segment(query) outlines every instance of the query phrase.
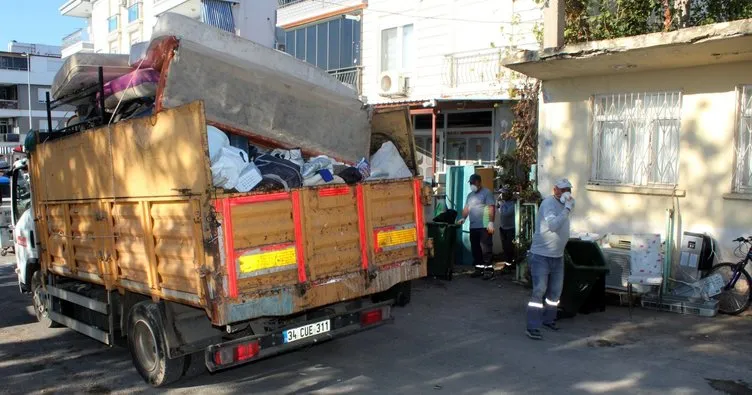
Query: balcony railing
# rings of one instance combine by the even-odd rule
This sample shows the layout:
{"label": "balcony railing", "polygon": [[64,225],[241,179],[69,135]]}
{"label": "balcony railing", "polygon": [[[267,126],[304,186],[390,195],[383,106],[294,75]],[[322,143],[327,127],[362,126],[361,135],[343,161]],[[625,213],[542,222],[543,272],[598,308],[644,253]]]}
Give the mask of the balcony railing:
{"label": "balcony railing", "polygon": [[0,99],[0,109],[18,109],[18,101],[16,100],[8,100]]}
{"label": "balcony railing", "polygon": [[327,70],[328,73],[336,78],[343,83],[352,87],[358,92],[358,94],[362,93],[361,86],[361,79],[362,71],[361,67],[350,67],[352,68],[347,68],[332,70]]}
{"label": "balcony railing", "polygon": [[62,49],[65,49],[82,42],[89,42],[89,36],[87,31],[83,28],[75,31],[64,37],[62,41]]}
{"label": "balcony railing", "polygon": [[279,0],[278,3],[278,8],[282,8],[299,3],[303,2],[304,1],[309,1],[307,0]]}
{"label": "balcony railing", "polygon": [[517,81],[523,79],[520,74],[504,67],[503,62],[505,55],[504,49],[497,48],[455,53],[445,56],[445,65],[442,71],[443,85],[453,91],[467,91],[467,93],[478,93],[482,91],[499,91],[508,90],[516,86]]}

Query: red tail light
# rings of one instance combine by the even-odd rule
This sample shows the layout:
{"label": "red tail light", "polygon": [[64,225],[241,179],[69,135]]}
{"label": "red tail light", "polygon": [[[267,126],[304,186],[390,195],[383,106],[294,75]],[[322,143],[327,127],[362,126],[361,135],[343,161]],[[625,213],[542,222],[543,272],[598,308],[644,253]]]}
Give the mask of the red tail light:
{"label": "red tail light", "polygon": [[17,235],[16,242],[17,244],[22,247],[26,247],[27,245],[27,238],[19,235],[18,237]]}
{"label": "red tail light", "polygon": [[377,323],[383,320],[382,308],[378,308],[380,309],[368,311],[361,313],[360,321],[362,326],[365,326]]}
{"label": "red tail light", "polygon": [[214,363],[217,365],[226,365],[251,359],[257,356],[260,350],[260,346],[257,340],[250,343],[246,343],[220,349],[214,352]]}
{"label": "red tail light", "polygon": [[253,343],[244,344],[240,345],[235,348],[235,360],[236,362],[245,360],[250,359],[256,356],[260,352],[260,347],[258,342],[251,342]]}

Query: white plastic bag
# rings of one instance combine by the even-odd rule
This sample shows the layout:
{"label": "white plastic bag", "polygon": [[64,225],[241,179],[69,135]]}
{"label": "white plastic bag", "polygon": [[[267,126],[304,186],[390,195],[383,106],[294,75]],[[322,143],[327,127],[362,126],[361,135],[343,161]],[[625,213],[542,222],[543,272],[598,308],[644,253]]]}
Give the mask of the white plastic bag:
{"label": "white plastic bag", "polygon": [[217,128],[212,126],[207,126],[207,132],[208,144],[211,162],[213,164],[217,160],[222,148],[230,146],[229,139],[226,134]]}
{"label": "white plastic bag", "polygon": [[248,192],[258,185],[262,180],[262,176],[259,170],[253,162],[248,162],[240,173],[238,181],[235,187],[236,190],[240,192]]}
{"label": "white plastic bag", "polygon": [[331,159],[326,156],[319,156],[310,160],[301,167],[301,173],[304,178],[308,178],[316,175],[319,170],[326,169],[330,170],[330,172],[333,172],[333,163]]}
{"label": "white plastic bag", "polygon": [[242,172],[248,164],[248,154],[241,149],[229,146],[221,147],[217,156],[217,160],[213,162],[211,168],[213,184],[214,186],[226,189],[234,189],[237,185]]}
{"label": "white plastic bag", "polygon": [[405,163],[395,145],[390,141],[382,144],[381,148],[370,158],[370,167],[371,179],[378,178],[385,178],[392,179],[409,178],[413,176],[412,173]]}

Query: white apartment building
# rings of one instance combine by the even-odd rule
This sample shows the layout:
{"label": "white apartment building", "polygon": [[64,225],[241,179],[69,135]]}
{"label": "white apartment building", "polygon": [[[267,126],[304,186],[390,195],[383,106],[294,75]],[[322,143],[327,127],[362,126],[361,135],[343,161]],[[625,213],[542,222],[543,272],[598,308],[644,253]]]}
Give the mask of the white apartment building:
{"label": "white apartment building", "polygon": [[132,44],[149,40],[158,16],[168,12],[178,13],[226,30],[269,47],[273,47],[275,40],[276,10],[277,0],[238,0],[234,1],[218,0],[68,0],[58,9],[62,15],[86,19],[87,26],[72,33],[63,38],[63,58],[78,52],[92,52],[128,54]]}
{"label": "white apartment building", "polygon": [[512,88],[519,85],[523,77],[502,66],[502,59],[520,49],[538,49],[542,28],[542,10],[535,0],[291,0],[280,0],[277,18],[278,26],[284,30],[283,49],[291,55],[320,67],[355,87],[369,103],[379,107],[406,105],[411,108],[419,160],[425,177],[430,178],[443,171],[446,165],[473,163],[492,164],[500,150],[514,149],[513,143],[504,140],[501,135],[508,131],[512,122],[511,106],[515,103]]}
{"label": "white apartment building", "polygon": [[[22,142],[25,134],[31,129],[36,130],[47,130],[46,94],[50,91],[50,87],[55,75],[62,65],[59,53],[60,47],[12,42],[8,45],[8,51],[0,51],[0,142]],[[51,112],[54,125],[73,115],[68,107],[64,107]],[[4,154],[8,145],[0,144],[0,154]]]}

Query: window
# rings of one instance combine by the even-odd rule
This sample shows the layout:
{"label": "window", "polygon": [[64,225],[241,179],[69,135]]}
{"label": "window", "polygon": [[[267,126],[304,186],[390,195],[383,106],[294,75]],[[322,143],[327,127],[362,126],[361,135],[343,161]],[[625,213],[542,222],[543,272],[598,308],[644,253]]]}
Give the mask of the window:
{"label": "window", "polygon": [[0,134],[6,134],[10,133],[12,128],[9,120],[7,119],[0,119]]}
{"label": "window", "polygon": [[46,103],[46,94],[51,92],[51,90],[50,89],[40,88],[38,90],[37,88],[38,102],[41,103]]}
{"label": "window", "polygon": [[734,173],[734,191],[744,193],[752,193],[752,85],[742,86],[740,94],[738,134],[736,140],[736,167]]}
{"label": "window", "polygon": [[108,32],[113,32],[117,30],[119,26],[118,25],[118,17],[119,16],[115,15],[108,18]]}
{"label": "window", "polygon": [[109,53],[114,54],[118,54],[119,52],[119,47],[118,42],[114,41],[116,42],[111,42],[109,48]]}
{"label": "window", "polygon": [[39,131],[46,131],[48,130],[48,126],[47,119],[43,119],[38,121],[38,127]]}
{"label": "window", "polygon": [[596,95],[593,99],[593,162],[591,182],[605,184],[643,186],[676,186],[678,182],[679,133],[681,116],[681,92],[659,92],[657,93],[639,93]]}
{"label": "window", "polygon": [[361,29],[360,20],[355,17],[336,17],[338,18],[291,30],[285,31],[285,52],[297,58],[327,71],[331,71],[356,68],[360,63],[360,37]]}
{"label": "window", "polygon": [[413,25],[408,25],[382,30],[381,41],[381,71],[399,70],[408,71],[414,67],[413,60],[415,55]]}
{"label": "window", "polygon": [[0,56],[0,69],[16,70],[27,71],[28,69],[28,62],[27,58],[23,57],[4,56]]}
{"label": "window", "polygon": [[139,2],[128,2],[131,3],[128,8],[128,22],[131,23],[137,21],[141,19],[141,3]]}

